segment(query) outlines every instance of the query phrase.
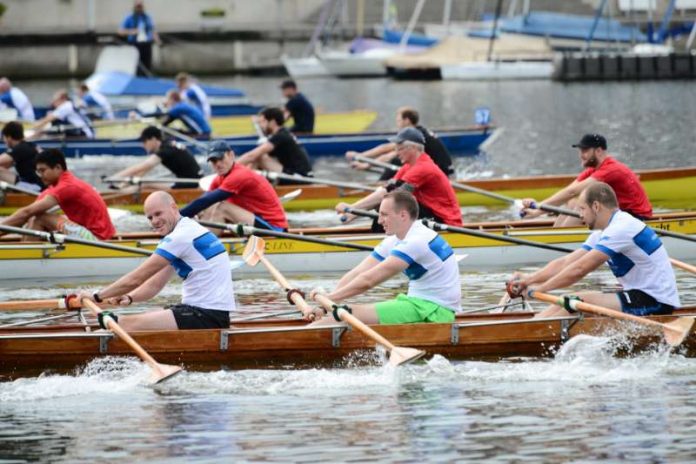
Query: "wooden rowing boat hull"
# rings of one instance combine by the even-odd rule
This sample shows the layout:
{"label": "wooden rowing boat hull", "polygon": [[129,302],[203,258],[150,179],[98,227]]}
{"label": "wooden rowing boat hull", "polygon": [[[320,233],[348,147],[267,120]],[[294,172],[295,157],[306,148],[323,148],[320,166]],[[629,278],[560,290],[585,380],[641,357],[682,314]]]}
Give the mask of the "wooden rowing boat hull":
{"label": "wooden rowing boat hull", "polygon": [[[685,209],[693,209],[696,205],[696,167],[684,167],[686,168],[645,170],[637,171],[652,203],[656,208]],[[552,176],[518,177],[518,178],[459,181],[475,187],[516,198],[530,198],[543,199],[572,182],[574,175],[554,175]],[[302,188],[302,195],[283,206],[288,211],[308,211],[320,209],[332,209],[340,201],[353,202],[366,195],[366,192],[318,185],[276,186],[277,195],[282,195],[298,188]],[[108,205],[129,209],[141,213],[143,200],[153,191],[145,189],[133,194],[104,193],[103,195]],[[23,194],[7,193],[0,200],[0,214],[10,214],[20,207],[31,203],[35,198]],[[488,206],[505,205],[501,201],[473,193],[457,192],[461,206],[484,205]],[[197,188],[170,190],[180,205],[184,205],[200,196],[202,191]]]}
{"label": "wooden rowing boat hull", "polygon": [[[45,278],[97,276],[103,277],[123,274],[135,268],[145,258],[131,254],[76,244],[55,244],[2,241],[0,245],[0,266],[5,272],[0,273],[0,279],[17,279],[32,278],[39,275]],[[369,252],[279,238],[266,238],[266,255],[280,271],[294,273],[345,272],[359,263]],[[466,254],[467,258],[461,265],[470,269],[515,268],[524,265],[543,264],[563,254],[559,252],[500,242],[490,239],[447,233],[443,235],[457,254]],[[526,239],[543,244],[559,245],[571,249],[578,248],[590,232],[583,228],[553,229],[549,227],[523,227],[520,220],[514,228],[491,227],[485,231]],[[685,213],[673,213],[648,223],[653,227],[696,236],[696,216]],[[696,259],[696,247],[679,239],[661,237],[671,257],[689,262]],[[367,234],[336,234],[329,238],[373,247],[382,239],[383,235]],[[154,249],[159,241],[157,236],[140,234],[141,238],[129,238],[114,242],[123,245]],[[232,260],[240,260],[245,244],[245,238],[222,238]],[[244,266],[234,271],[234,276],[242,276],[267,273],[263,266],[250,267]]]}
{"label": "wooden rowing boat hull", "polygon": [[[301,366],[344,362],[350,354],[375,348],[374,342],[357,331],[350,330],[338,324],[322,328],[307,328],[303,322],[277,321],[236,323],[228,330],[202,330],[143,332],[130,332],[134,339],[159,362],[185,365],[189,370],[205,366],[240,368],[244,367]],[[626,334],[632,348],[636,350],[659,344],[663,336],[653,329],[628,325],[624,322],[602,317],[567,317],[544,320],[531,320],[531,313],[507,313],[459,317],[454,323],[434,324],[376,325],[371,327],[396,345],[426,350],[429,355],[440,354],[450,359],[501,358],[512,356],[550,356],[566,341],[577,335],[610,336]],[[101,356],[133,356],[130,348],[110,332],[100,331],[85,332],[84,327],[73,325],[48,328],[0,329],[0,372],[18,375],[20,369],[32,368],[42,370],[74,367]],[[696,338],[691,334],[680,348],[680,354],[696,356]],[[695,308],[687,308],[679,311],[680,316],[696,315]],[[673,321],[679,316],[661,316],[652,318],[661,322]]]}

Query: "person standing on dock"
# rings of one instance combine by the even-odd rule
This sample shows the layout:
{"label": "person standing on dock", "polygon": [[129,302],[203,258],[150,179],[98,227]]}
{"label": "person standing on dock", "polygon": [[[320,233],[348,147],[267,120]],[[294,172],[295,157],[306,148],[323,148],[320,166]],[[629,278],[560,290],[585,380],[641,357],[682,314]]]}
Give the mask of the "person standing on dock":
{"label": "person standing on dock", "polygon": [[[461,306],[461,287],[458,264],[452,248],[441,236],[418,221],[418,204],[413,195],[405,191],[394,191],[386,195],[380,205],[379,220],[387,235],[368,257],[341,278],[333,291],[326,296],[334,302],[340,302],[354,296],[362,294],[402,272],[409,278],[408,295],[399,294],[395,299],[374,304],[350,305],[352,314],[367,324],[397,324],[427,322],[452,323]],[[336,323],[330,314],[316,324]],[[313,289],[310,298],[324,290]]]}
{"label": "person standing on dock", "polygon": [[[571,146],[578,149],[580,160],[584,169],[572,183],[540,203],[555,206],[565,205],[570,209],[574,209],[577,203],[577,198],[584,189],[593,184],[600,182],[604,182],[611,186],[618,199],[619,209],[641,220],[651,219],[652,215],[652,206],[645,191],[638,177],[631,169],[608,154],[607,149],[607,140],[600,134],[585,134],[580,141]],[[527,218],[533,218],[543,214],[543,210],[530,207],[537,203],[532,197],[523,200],[524,208],[521,213]],[[570,226],[576,226],[581,224],[581,219],[569,216],[562,215],[556,220],[555,227]]]}
{"label": "person standing on dock", "polygon": [[284,80],[280,87],[283,95],[286,99],[284,119],[286,120],[292,117],[294,122],[293,126],[289,130],[294,133],[299,134],[311,134],[314,132],[315,118],[315,112],[314,108],[307,98],[302,93],[298,91],[297,85],[294,80]]}
{"label": "person standing on dock", "polygon": [[272,185],[262,176],[236,161],[234,152],[225,141],[221,140],[210,144],[207,152],[208,160],[218,175],[211,184],[208,192],[192,202],[181,210],[182,216],[193,217],[201,213],[203,219],[215,222],[253,225],[257,228],[281,231],[287,230],[288,225],[284,209]]}
{"label": "person standing on dock", "polygon": [[154,42],[161,46],[161,41],[151,17],[146,13],[143,0],[134,0],[133,12],[127,15],[122,22],[118,31],[118,35],[126,38],[126,41],[137,49],[139,53],[139,61],[137,75],[142,76],[151,75],[152,63],[152,44]]}
{"label": "person standing on dock", "polygon": [[[43,190],[44,186],[40,178],[36,173],[36,167],[35,160],[38,153],[37,147],[32,143],[25,141],[23,127],[21,123],[16,121],[6,123],[2,130],[2,137],[3,141],[7,147],[7,152],[0,155],[0,180],[19,187],[37,192]],[[14,166],[16,174],[11,168]]]}
{"label": "person standing on dock", "polygon": [[[593,231],[580,249],[553,261],[540,270],[529,275],[515,273],[507,284],[508,294],[513,298],[521,296],[530,290],[546,292],[571,286],[606,262],[622,287],[621,291],[612,293],[580,292],[574,295],[585,302],[639,316],[669,314],[680,304],[675,275],[666,250],[655,231],[638,219],[620,209],[618,200],[610,185],[602,182],[594,182],[581,192],[577,204],[584,224]],[[554,305],[540,313],[536,317],[553,317],[568,316],[570,305],[565,308]]]}
{"label": "person standing on dock", "polygon": [[[402,107],[397,110],[396,117],[396,124],[398,131],[408,127],[412,127],[420,131],[424,139],[424,152],[432,158],[435,163],[442,171],[448,177],[454,173],[451,156],[449,152],[445,146],[433,132],[427,128],[419,124],[420,117],[418,111],[410,107]],[[393,142],[388,142],[363,152],[348,151],[345,156],[350,161],[353,168],[363,170],[369,168],[369,164],[355,161],[353,156],[358,155],[369,158],[375,158],[379,161],[384,162],[390,162],[396,166],[401,166],[401,162],[396,151],[396,146]],[[379,180],[390,180],[395,174],[395,170],[386,169]]]}
{"label": "person standing on dock", "polygon": [[13,86],[10,80],[3,76],[0,80],[0,109],[9,108],[15,109],[17,112],[17,116],[20,120],[31,122],[35,121],[35,116],[34,109],[29,99],[23,91],[18,88]]}
{"label": "person standing on dock", "polygon": [[68,90],[62,89],[54,93],[51,104],[54,110],[48,112],[46,116],[36,122],[32,129],[38,134],[43,133],[45,127],[51,126],[50,133],[70,138],[86,138],[91,139],[96,136],[88,118],[79,112],[74,103],[70,100]]}
{"label": "person standing on dock", "polygon": [[[462,215],[456,195],[447,177],[424,151],[425,140],[421,132],[412,126],[403,129],[389,141],[396,146],[397,153],[403,165],[389,183],[384,187],[380,187],[374,192],[351,205],[343,202],[336,205],[335,211],[351,220],[355,217],[345,213],[346,208],[369,209],[377,208],[387,193],[397,189],[409,191],[413,193],[419,205],[419,218],[430,218],[438,222],[450,225],[458,226],[462,225]],[[373,224],[373,228],[376,232],[381,230],[378,224]]]}
{"label": "person standing on dock", "polygon": [[139,314],[116,316],[109,312],[110,316],[126,330],[229,329],[229,313],[236,309],[233,286],[228,255],[224,246],[217,237],[195,221],[181,216],[173,197],[166,192],[158,191],[148,196],[144,203],[144,212],[154,230],[163,237],[152,255],[135,269],[105,288],[96,292],[82,292],[79,301],[85,298],[101,303],[126,306],[151,299],[161,291],[175,274],[183,279],[182,302],[168,308]]}
{"label": "person standing on dock", "polygon": [[88,85],[83,82],[78,88],[78,93],[79,99],[78,104],[78,108],[86,114],[89,119],[113,120],[115,118],[112,107],[108,99],[98,91],[90,89]]}
{"label": "person standing on dock", "polygon": [[[149,126],[143,130],[139,138],[148,156],[144,161],[129,167],[112,176],[117,178],[142,177],[156,167],[161,164],[171,171],[176,178],[193,179],[200,179],[203,175],[203,171],[194,157],[185,147],[181,146],[171,139],[164,139],[161,130],[154,126]],[[174,185],[154,184],[148,184],[148,189],[165,189],[170,188],[177,189],[195,187],[189,183],[175,183]]]}
{"label": "person standing on dock", "polygon": [[[95,188],[69,172],[63,153],[57,149],[50,149],[40,152],[36,157],[36,170],[46,188],[33,203],[20,209],[0,222],[2,225],[22,227],[26,224],[30,229],[52,232],[56,232],[89,240],[110,239],[116,232],[110,218],[106,204]],[[57,205],[66,215],[60,215],[49,211]]]}
{"label": "person standing on dock", "polygon": [[212,115],[211,105],[210,104],[207,95],[200,85],[193,81],[191,77],[186,73],[181,72],[175,78],[182,99],[195,105],[203,114],[205,118],[209,121]]}
{"label": "person standing on dock", "polygon": [[[307,153],[290,131],[284,127],[284,115],[280,108],[270,107],[262,110],[256,118],[261,131],[268,139],[250,151],[246,152],[238,158],[237,163],[253,169],[259,169],[293,175],[308,177],[313,177],[311,164]],[[285,184],[290,184],[294,182],[285,180],[278,183]]]}

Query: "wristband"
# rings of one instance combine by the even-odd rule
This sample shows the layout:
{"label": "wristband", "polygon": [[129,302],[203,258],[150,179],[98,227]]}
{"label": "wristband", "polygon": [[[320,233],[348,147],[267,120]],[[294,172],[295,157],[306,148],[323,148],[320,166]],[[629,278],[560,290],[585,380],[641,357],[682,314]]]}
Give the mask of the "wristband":
{"label": "wristband", "polygon": [[101,297],[99,296],[98,292],[94,292],[92,296],[93,300],[98,303],[102,303],[103,301]]}
{"label": "wristband", "polygon": [[125,297],[128,298],[128,302],[127,305],[131,305],[133,302],[133,298],[130,294],[126,294]]}

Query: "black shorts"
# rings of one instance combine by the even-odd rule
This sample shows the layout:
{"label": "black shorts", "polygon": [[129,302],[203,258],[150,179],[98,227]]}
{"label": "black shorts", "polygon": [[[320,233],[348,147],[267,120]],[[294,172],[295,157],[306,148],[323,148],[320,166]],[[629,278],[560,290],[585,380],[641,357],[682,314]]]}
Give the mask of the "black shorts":
{"label": "black shorts", "polygon": [[672,314],[674,307],[657,301],[651,296],[640,290],[634,289],[616,293],[621,303],[622,312],[639,316],[652,315],[667,315]]}
{"label": "black shorts", "polygon": [[184,304],[177,304],[168,308],[172,310],[178,329],[187,329],[191,330],[202,329],[228,329],[230,325],[229,311],[203,309],[198,307]]}

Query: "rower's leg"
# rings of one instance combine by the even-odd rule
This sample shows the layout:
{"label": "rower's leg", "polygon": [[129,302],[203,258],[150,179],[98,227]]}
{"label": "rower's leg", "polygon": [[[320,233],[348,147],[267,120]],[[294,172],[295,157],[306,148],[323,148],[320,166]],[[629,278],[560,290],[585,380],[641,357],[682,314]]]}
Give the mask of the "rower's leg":
{"label": "rower's leg", "polygon": [[152,330],[177,330],[178,326],[171,310],[157,310],[135,315],[127,315],[119,316],[118,323],[124,330],[129,331]]}
{"label": "rower's leg", "polygon": [[[212,222],[236,224],[240,223],[248,225],[254,225],[255,219],[254,214],[247,210],[231,203],[227,202],[221,202],[208,208],[201,213],[201,219]],[[212,229],[210,230],[218,236],[222,233],[222,229]]]}
{"label": "rower's leg", "polygon": [[28,228],[35,230],[44,231],[53,231],[60,230],[64,219],[61,215],[53,213],[48,213],[46,212],[35,216],[30,219],[27,223]]}
{"label": "rower's leg", "polygon": [[277,158],[272,157],[267,154],[265,154],[259,159],[258,164],[261,169],[274,172],[283,172],[283,165],[279,162]]}
{"label": "rower's leg", "polygon": [[0,181],[3,181],[13,185],[15,184],[17,179],[17,175],[11,170],[1,167],[0,168]]}
{"label": "rower's leg", "polygon": [[[575,294],[585,302],[588,303],[619,311],[622,310],[620,301],[616,293],[604,293],[588,291],[575,293]],[[554,304],[549,306],[548,308],[538,313],[535,318],[565,317],[570,315],[570,313],[560,306]]]}
{"label": "rower's leg", "polygon": [[[553,227],[574,227],[579,226],[583,224],[581,219],[575,217],[564,215],[559,215],[554,224]],[[577,205],[577,199],[573,198],[567,202],[563,207],[570,210],[576,211]]]}

